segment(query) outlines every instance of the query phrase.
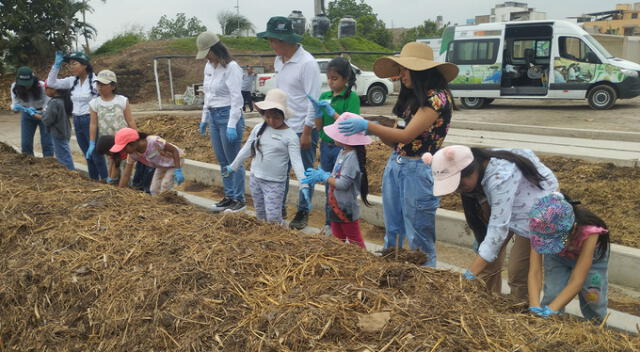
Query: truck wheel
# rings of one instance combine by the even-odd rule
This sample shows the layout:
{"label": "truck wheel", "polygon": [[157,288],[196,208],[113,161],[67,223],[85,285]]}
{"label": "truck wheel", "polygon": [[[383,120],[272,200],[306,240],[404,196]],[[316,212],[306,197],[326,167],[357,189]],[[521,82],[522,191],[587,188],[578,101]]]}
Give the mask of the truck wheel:
{"label": "truck wheel", "polygon": [[465,97],[461,98],[461,104],[462,104],[464,108],[469,109],[478,109],[483,108],[486,104],[486,100],[483,98],[467,97]]}
{"label": "truck wheel", "polygon": [[617,98],[616,91],[611,86],[603,84],[594,87],[589,91],[587,95],[587,99],[589,104],[592,109],[600,110],[604,110],[609,109],[614,105]]}
{"label": "truck wheel", "polygon": [[375,106],[379,106],[384,104],[386,100],[387,96],[387,94],[386,89],[381,86],[377,85],[374,85],[368,89],[367,96],[367,103],[370,105]]}

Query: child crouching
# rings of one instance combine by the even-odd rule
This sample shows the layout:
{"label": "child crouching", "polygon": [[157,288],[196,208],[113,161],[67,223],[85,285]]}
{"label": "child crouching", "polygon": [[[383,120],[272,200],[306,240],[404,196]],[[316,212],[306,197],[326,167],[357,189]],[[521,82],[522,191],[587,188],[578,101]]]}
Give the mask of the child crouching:
{"label": "child crouching", "polygon": [[[293,114],[287,107],[287,95],[282,89],[272,89],[267,94],[264,101],[255,103],[257,110],[263,117],[265,121],[254,128],[233,162],[224,168],[222,174],[225,177],[238,170],[246,158],[252,157],[251,167],[250,186],[257,218],[266,221],[279,224],[283,223],[282,213],[289,162],[291,162],[295,173],[299,180],[304,179],[304,167],[301,159],[299,138],[295,132],[287,126],[285,120]],[[304,185],[303,195],[308,199],[308,186]]]}

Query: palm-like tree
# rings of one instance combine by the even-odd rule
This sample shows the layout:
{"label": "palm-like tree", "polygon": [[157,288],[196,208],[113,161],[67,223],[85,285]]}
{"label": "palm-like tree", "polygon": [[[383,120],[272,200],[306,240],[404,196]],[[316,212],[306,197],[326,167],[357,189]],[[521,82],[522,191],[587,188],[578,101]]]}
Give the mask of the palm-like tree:
{"label": "palm-like tree", "polygon": [[236,14],[230,11],[224,11],[218,13],[217,18],[222,30],[223,35],[239,35],[244,32],[247,33],[255,33],[255,28],[253,24],[244,15]]}

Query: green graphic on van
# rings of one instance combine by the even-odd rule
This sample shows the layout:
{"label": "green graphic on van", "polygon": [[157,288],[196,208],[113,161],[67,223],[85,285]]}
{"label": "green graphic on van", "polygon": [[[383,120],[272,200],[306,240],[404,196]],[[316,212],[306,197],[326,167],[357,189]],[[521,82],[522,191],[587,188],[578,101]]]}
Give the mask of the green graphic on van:
{"label": "green graphic on van", "polygon": [[502,71],[500,66],[496,65],[459,65],[459,74],[454,80],[449,83],[454,84],[493,84],[501,82]]}
{"label": "green graphic on van", "polygon": [[619,67],[609,64],[595,64],[579,62],[563,58],[557,58],[554,62],[554,83],[592,83],[602,81],[608,81],[614,83],[620,83],[626,78]]}

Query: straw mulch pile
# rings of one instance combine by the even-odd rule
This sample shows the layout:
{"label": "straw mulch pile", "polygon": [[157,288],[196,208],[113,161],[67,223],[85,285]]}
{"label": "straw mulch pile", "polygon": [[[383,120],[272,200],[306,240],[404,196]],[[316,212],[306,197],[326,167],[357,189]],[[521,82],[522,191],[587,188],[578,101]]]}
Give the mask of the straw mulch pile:
{"label": "straw mulch pile", "polygon": [[488,296],[480,285],[463,281],[458,275],[376,257],[354,246],[319,236],[306,236],[241,215],[215,216],[188,205],[176,195],[154,198],[138,192],[111,187],[80,178],[57,164],[53,159],[38,159],[14,153],[5,145],[0,145],[0,318],[0,350],[23,351],[331,351],[457,351],[478,350],[509,351],[628,351],[640,348],[640,338],[595,327],[587,323],[558,319],[541,320],[523,312],[524,307],[502,298]]}

